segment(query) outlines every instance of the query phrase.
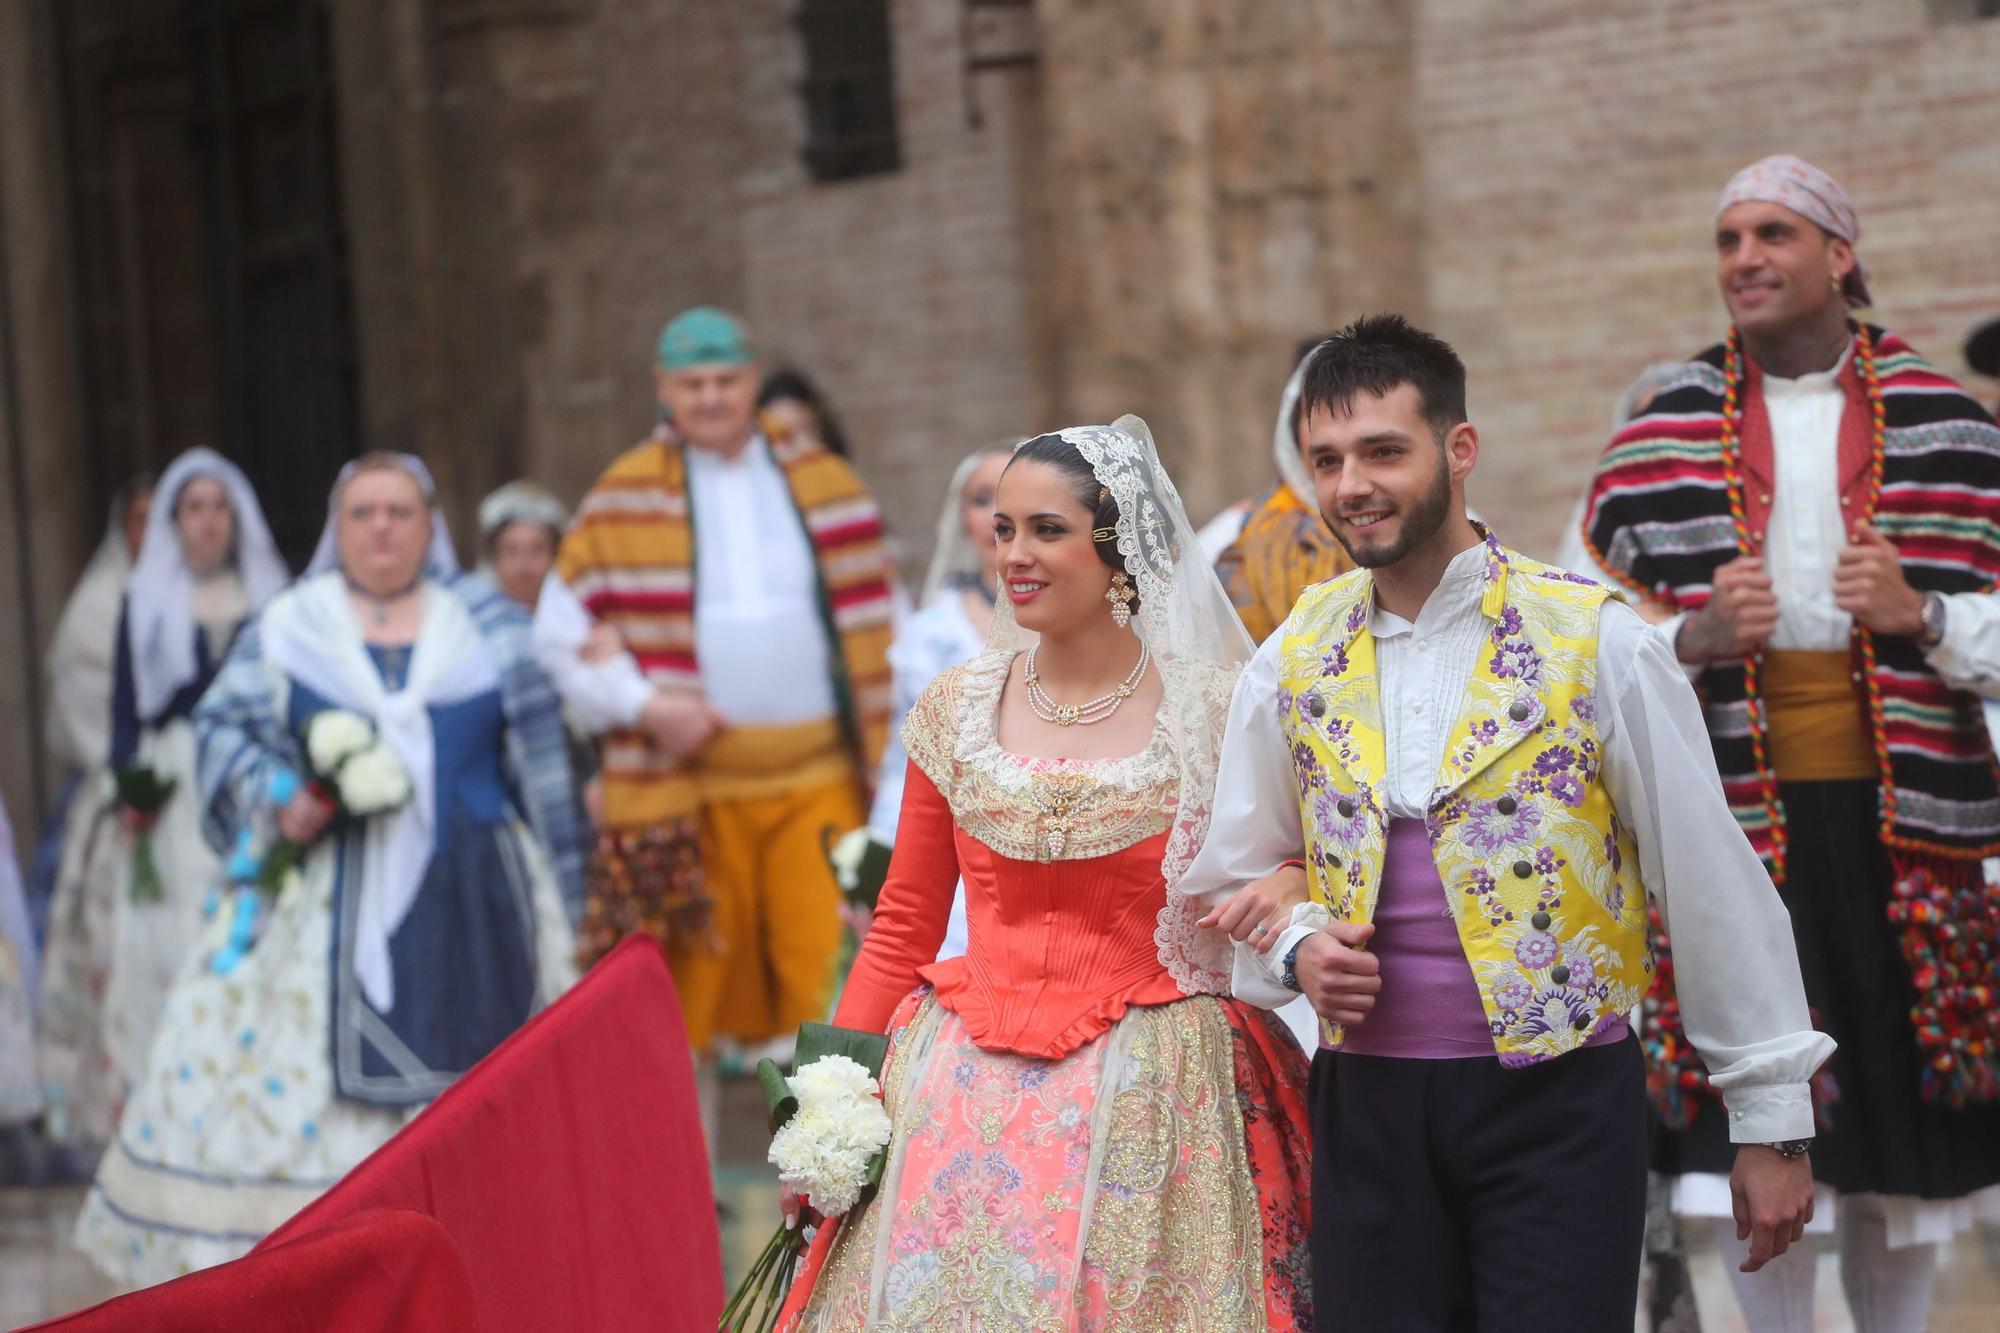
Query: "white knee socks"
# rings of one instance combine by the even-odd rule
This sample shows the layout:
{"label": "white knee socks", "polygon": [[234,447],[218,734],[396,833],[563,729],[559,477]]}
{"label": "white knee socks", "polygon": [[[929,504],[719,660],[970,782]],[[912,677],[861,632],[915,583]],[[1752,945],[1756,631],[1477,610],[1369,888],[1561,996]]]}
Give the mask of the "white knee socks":
{"label": "white knee socks", "polygon": [[1713,1235],[1719,1256],[1735,1290],[1748,1328],[1759,1333],[1812,1333],[1814,1322],[1814,1288],[1816,1272],[1816,1253],[1810,1241],[1801,1241],[1754,1273],[1747,1274],[1738,1270],[1747,1252],[1747,1242],[1738,1239],[1734,1219],[1712,1218]]}
{"label": "white knee socks", "polygon": [[1840,1197],[1837,1229],[1842,1283],[1857,1333],[1922,1333],[1928,1323],[1938,1251],[1936,1243],[1887,1248],[1887,1223],[1880,1195],[1857,1194]]}

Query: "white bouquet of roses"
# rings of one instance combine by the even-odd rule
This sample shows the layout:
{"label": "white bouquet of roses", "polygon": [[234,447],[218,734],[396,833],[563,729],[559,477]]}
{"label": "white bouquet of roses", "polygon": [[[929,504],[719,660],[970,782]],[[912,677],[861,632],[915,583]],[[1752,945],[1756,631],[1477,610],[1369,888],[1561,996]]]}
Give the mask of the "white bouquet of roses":
{"label": "white bouquet of roses", "polygon": [[[802,1196],[822,1219],[840,1218],[871,1198],[881,1179],[893,1127],[880,1097],[878,1078],[887,1053],[887,1037],[810,1022],[800,1027],[795,1072],[788,1078],[769,1060],[760,1062],[758,1073],[765,1092],[773,1136],[767,1159],[779,1168],[780,1179]],[[771,1329],[784,1302],[805,1246],[803,1234],[788,1223],[780,1226],[729,1302],[717,1325],[724,1333]]]}
{"label": "white bouquet of roses", "polygon": [[[412,780],[400,757],[383,741],[370,720],[349,710],[331,709],[316,713],[306,725],[306,756],[311,775],[304,788],[343,814],[365,818],[397,809],[411,798]],[[245,838],[230,861],[230,879],[255,886],[275,898],[302,860],[305,847],[277,833],[274,817],[264,839]],[[273,775],[266,796],[273,810],[289,802],[299,789],[298,777],[286,770]],[[261,851],[252,843],[263,841]]]}
{"label": "white bouquet of roses", "polygon": [[323,792],[330,788],[343,812],[364,817],[397,809],[409,799],[413,790],[410,776],[398,755],[381,739],[372,724],[359,714],[344,710],[326,710],[314,716],[307,728],[308,754]]}

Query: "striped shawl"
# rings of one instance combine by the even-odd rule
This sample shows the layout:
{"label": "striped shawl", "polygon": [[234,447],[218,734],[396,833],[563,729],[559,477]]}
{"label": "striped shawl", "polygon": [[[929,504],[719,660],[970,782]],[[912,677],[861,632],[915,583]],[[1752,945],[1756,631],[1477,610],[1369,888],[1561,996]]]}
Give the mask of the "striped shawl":
{"label": "striped shawl", "polygon": [[[1992,1006],[1964,983],[1993,981],[1995,916],[1983,890],[1978,859],[2000,853],[2000,781],[1978,698],[1947,686],[1912,639],[1875,635],[1857,624],[1851,642],[1858,705],[1871,725],[1881,787],[1880,835],[1897,873],[1891,912],[1919,993],[1917,1024],[1938,1064],[1925,1087],[1947,1098],[2000,1095]],[[1602,565],[1627,585],[1690,611],[1706,605],[1717,569],[1756,547],[1757,496],[1747,502],[1735,449],[1744,415],[1765,411],[1754,373],[1746,393],[1731,377],[1746,361],[1732,338],[1698,355],[1613,441],[1595,470],[1583,536]],[[1880,403],[1882,442],[1862,512],[1901,550],[1904,575],[1917,590],[1956,593],[1991,590],[2000,578],[2000,430],[1975,402],[1892,333],[1860,329],[1848,371],[1851,403]],[[1783,883],[1787,830],[1776,777],[1766,761],[1765,720],[1754,661],[1710,663],[1698,680],[1717,763],[1731,808],[1775,879]],[[1958,1030],[1968,1025],[1994,1030],[1983,1035]]]}
{"label": "striped shawl", "polygon": [[[559,551],[556,570],[593,617],[617,628],[647,679],[659,686],[700,688],[695,623],[695,525],[686,478],[683,445],[665,426],[612,463],[584,499]],[[812,442],[792,439],[771,420],[759,423],[786,478],[798,515],[815,551],[822,615],[833,653],[835,697],[860,776],[871,775],[887,740],[893,693],[887,653],[892,631],[891,564],[876,503],[846,462]],[[627,729],[606,734],[604,746],[605,820],[614,830],[692,813],[699,798],[692,777],[658,750],[643,732]]]}

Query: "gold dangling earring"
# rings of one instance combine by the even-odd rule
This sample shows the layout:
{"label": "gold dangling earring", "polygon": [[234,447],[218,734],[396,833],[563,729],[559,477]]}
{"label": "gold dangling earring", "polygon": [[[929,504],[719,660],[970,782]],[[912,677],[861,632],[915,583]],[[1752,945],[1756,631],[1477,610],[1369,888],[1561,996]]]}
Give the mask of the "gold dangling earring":
{"label": "gold dangling earring", "polygon": [[1130,585],[1127,575],[1121,571],[1113,574],[1111,584],[1105,595],[1105,600],[1111,604],[1111,617],[1120,630],[1128,628],[1132,615],[1130,605],[1137,597]]}

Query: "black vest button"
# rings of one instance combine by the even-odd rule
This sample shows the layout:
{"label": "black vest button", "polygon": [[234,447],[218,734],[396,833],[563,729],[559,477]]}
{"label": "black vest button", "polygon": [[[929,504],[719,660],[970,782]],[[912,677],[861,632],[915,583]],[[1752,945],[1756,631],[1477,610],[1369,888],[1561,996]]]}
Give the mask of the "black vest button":
{"label": "black vest button", "polygon": [[1538,911],[1531,918],[1531,923],[1534,929],[1540,931],[1546,931],[1552,922],[1549,913]]}
{"label": "black vest button", "polygon": [[1516,722],[1526,721],[1530,711],[1528,704],[1523,701],[1517,701],[1508,708],[1509,717]]}
{"label": "black vest button", "polygon": [[1553,983],[1557,985],[1566,985],[1570,975],[1568,967],[1560,964],[1551,969],[1550,976]]}
{"label": "black vest button", "polygon": [[1342,798],[1337,803],[1337,811],[1342,819],[1350,819],[1354,817],[1356,808],[1350,799]]}
{"label": "black vest button", "polygon": [[1305,697],[1304,706],[1307,712],[1316,719],[1324,716],[1326,709],[1326,705],[1323,699],[1315,694],[1310,694]]}
{"label": "black vest button", "polygon": [[1510,816],[1515,813],[1518,807],[1516,799],[1511,796],[1502,796],[1495,804],[1496,811],[1503,816]]}
{"label": "black vest button", "polygon": [[1531,877],[1533,873],[1533,867],[1527,860],[1521,860],[1514,864],[1513,871],[1516,876],[1523,879]]}

